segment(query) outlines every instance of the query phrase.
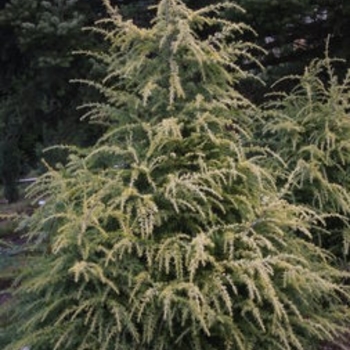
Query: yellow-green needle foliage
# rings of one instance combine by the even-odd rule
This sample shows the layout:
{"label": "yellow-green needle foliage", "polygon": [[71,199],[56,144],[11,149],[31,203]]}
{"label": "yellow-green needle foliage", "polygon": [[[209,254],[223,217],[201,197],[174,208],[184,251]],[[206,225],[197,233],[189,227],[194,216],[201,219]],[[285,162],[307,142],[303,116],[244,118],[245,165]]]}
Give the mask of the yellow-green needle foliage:
{"label": "yellow-green needle foliage", "polygon": [[252,45],[239,41],[239,34],[247,28],[242,24],[232,23],[220,18],[220,11],[235,5],[228,3],[192,11],[179,0],[160,0],[151,28],[139,28],[129,21],[124,21],[119,12],[106,0],[110,18],[99,23],[94,31],[101,33],[109,44],[109,51],[96,54],[106,65],[106,76],[103,81],[90,83],[101,91],[103,102],[89,104],[86,118],[106,124],[108,130],[93,148],[82,150],[70,150],[69,162],[64,167],[48,170],[31,190],[31,196],[46,199],[46,204],[28,220],[29,236],[40,255],[20,279],[16,295],[15,332],[12,340],[4,349],[11,350],[28,345],[34,350],[265,350],[311,349],[317,339],[331,339],[344,324],[348,311],[342,303],[348,299],[348,292],[340,283],[342,274],[330,266],[330,257],[311,241],[310,229],[321,220],[312,210],[283,199],[287,190],[276,187],[274,171],[260,165],[265,156],[248,147],[257,109],[235,89],[235,83],[247,75],[239,67],[239,59],[250,59]]}
{"label": "yellow-green needle foliage", "polygon": [[326,58],[314,60],[301,76],[289,77],[297,81],[296,89],[287,94],[278,94],[266,107],[267,122],[264,129],[266,133],[270,146],[276,150],[284,161],[286,166],[282,172],[287,174],[293,173],[292,190],[292,200],[297,203],[305,204],[327,217],[327,227],[332,232],[321,235],[321,243],[340,257],[348,260],[349,231],[347,218],[350,212],[350,183],[349,179],[350,161],[350,71],[341,79],[337,76],[334,69],[336,63],[340,64],[339,60],[330,59],[326,53]]}

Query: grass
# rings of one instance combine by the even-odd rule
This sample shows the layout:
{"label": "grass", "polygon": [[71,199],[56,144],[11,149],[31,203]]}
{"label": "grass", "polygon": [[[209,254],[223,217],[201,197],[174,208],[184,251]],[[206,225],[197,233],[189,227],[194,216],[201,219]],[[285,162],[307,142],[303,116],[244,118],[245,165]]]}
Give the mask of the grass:
{"label": "grass", "polygon": [[[0,305],[6,316],[6,311],[11,304],[15,302],[9,290],[12,285],[14,280],[19,274],[21,270],[26,264],[28,258],[25,254],[24,244],[25,240],[21,237],[23,232],[19,232],[17,229],[17,220],[18,216],[24,213],[30,213],[32,210],[29,200],[22,199],[16,203],[8,204],[4,199],[0,197]],[[8,326],[9,318],[5,316],[0,318],[0,339],[5,339],[11,335],[5,333],[5,327]]]}
{"label": "grass", "polygon": [[18,274],[22,266],[24,266],[26,258],[24,252],[25,252],[24,247],[25,241],[22,236],[22,232],[17,231],[17,220],[18,216],[31,210],[30,202],[24,199],[12,204],[8,204],[0,197],[0,306],[2,303],[1,293],[10,286],[13,280]]}
{"label": "grass", "polygon": [[12,220],[6,220],[0,222],[0,240],[12,239],[11,238],[15,235],[15,230],[17,226],[16,222]]}

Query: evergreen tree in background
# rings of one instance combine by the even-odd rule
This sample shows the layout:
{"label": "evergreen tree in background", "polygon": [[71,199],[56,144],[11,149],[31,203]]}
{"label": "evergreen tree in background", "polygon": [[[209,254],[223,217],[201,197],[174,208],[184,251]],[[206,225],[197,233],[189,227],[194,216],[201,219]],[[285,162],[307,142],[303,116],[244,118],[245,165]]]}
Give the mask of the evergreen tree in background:
{"label": "evergreen tree in background", "polygon": [[19,192],[17,186],[17,180],[19,176],[21,167],[20,164],[20,152],[15,141],[16,140],[3,140],[0,145],[0,156],[1,164],[0,162],[1,177],[4,187],[4,195],[10,204],[11,203],[16,202],[19,198]]}
{"label": "evergreen tree in background", "polygon": [[[20,174],[25,174],[33,169],[37,170],[43,148],[56,143],[74,143],[82,145],[91,144],[99,130],[80,123],[80,115],[75,109],[89,93],[69,84],[69,80],[81,76],[82,72],[90,70],[94,73],[96,65],[90,61],[82,59],[72,54],[73,49],[89,48],[93,44],[97,45],[91,37],[81,41],[82,26],[93,23],[101,14],[101,1],[89,1],[89,6],[78,1],[54,0],[50,1],[36,0],[8,0],[0,10],[0,39],[2,44],[0,51],[0,138],[5,148],[16,147],[20,168],[11,168],[11,163],[2,159],[0,173],[12,174],[11,182],[15,184]],[[7,192],[7,181],[5,181],[5,196]],[[55,163],[56,159],[52,158],[50,163]],[[12,145],[5,145],[9,141]]]}
{"label": "evergreen tree in background", "polygon": [[102,35],[110,47],[107,51],[85,53],[102,61],[107,70],[103,81],[80,81],[94,87],[104,96],[104,100],[87,104],[85,118],[105,125],[107,132],[91,148],[70,147],[68,165],[49,169],[30,190],[34,198],[45,198],[46,204],[25,222],[36,256],[19,279],[13,301],[4,311],[12,322],[0,340],[6,350],[29,346],[36,350],[116,349],[242,350],[311,349],[319,339],[331,339],[342,330],[349,313],[345,303],[349,298],[349,291],[340,283],[345,274],[332,267],[331,256],[312,242],[312,228],[322,225],[322,215],[311,208],[287,200],[294,178],[278,184],[274,168],[270,166],[271,152],[254,146],[253,131],[262,126],[258,109],[238,92],[235,86],[249,75],[239,67],[239,60],[254,60],[251,53],[256,47],[238,38],[248,27],[241,23],[230,22],[220,17],[221,10],[237,7],[230,2],[192,10],[179,0],[160,0],[151,27],[143,28],[123,19],[118,9],[104,0],[110,18],[99,22],[93,31]]}

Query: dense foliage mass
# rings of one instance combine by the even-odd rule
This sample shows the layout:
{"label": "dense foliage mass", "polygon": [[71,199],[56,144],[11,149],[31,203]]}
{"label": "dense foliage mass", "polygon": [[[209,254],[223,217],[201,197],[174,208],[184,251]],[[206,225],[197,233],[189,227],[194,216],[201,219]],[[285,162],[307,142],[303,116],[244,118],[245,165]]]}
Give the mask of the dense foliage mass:
{"label": "dense foliage mass", "polygon": [[302,75],[298,76],[288,77],[297,83],[293,91],[289,93],[274,94],[263,110],[265,115],[264,136],[265,142],[280,155],[284,162],[285,169],[280,167],[281,178],[294,171],[294,181],[292,185],[291,198],[293,202],[305,204],[320,213],[327,213],[326,225],[328,230],[324,233],[317,236],[320,244],[329,249],[340,259],[346,263],[348,259],[349,231],[348,226],[348,219],[350,207],[349,184],[348,176],[350,163],[349,153],[350,147],[349,92],[350,91],[349,72],[342,80],[335,74],[334,67],[339,64],[339,60],[329,59],[327,50],[325,59],[316,59],[307,67]]}
{"label": "dense foliage mass", "polygon": [[[103,45],[92,36],[83,35],[81,28],[104,16],[105,12],[100,0],[51,0],[3,0],[0,4],[0,40],[2,44],[0,48],[0,181],[5,187],[6,198],[12,203],[18,199],[16,184],[17,179],[33,171],[39,171],[43,148],[58,143],[72,143],[85,146],[90,145],[101,135],[101,130],[80,122],[80,114],[75,110],[76,106],[92,98],[91,92],[68,82],[89,72],[94,79],[100,74],[101,68],[94,59],[86,60],[72,54],[72,50],[86,49]],[[339,57],[349,58],[349,4],[336,0],[287,0],[281,1],[239,0],[236,2],[248,10],[245,14],[227,9],[224,15],[227,19],[248,23],[260,33],[258,37],[246,36],[268,50],[266,55],[261,55],[260,60],[268,68],[262,76],[269,83],[287,72],[301,72],[308,60],[322,55],[325,37],[332,36],[330,51]],[[115,1],[128,19],[132,18],[136,24],[142,27],[149,27],[152,16],[152,11],[147,10],[147,6],[156,4],[156,0],[129,0],[127,1]],[[264,94],[262,86],[248,83],[243,86],[244,93],[259,102]],[[219,0],[186,0],[187,6],[197,8],[205,5],[214,4]],[[52,165],[58,161],[57,155],[53,153],[45,156]],[[246,68],[251,69],[250,61],[245,61]],[[6,157],[13,160],[11,165]]]}
{"label": "dense foliage mass", "polygon": [[[335,162],[347,162],[334,138],[316,134],[325,127],[321,119],[317,129],[298,126],[310,115],[324,106],[343,107],[335,93],[346,94],[348,89],[329,90],[316,78],[318,63],[311,67],[318,91],[314,101],[307,84],[305,95],[302,89],[310,75],[301,78],[301,88],[266,107],[263,112],[239,93],[235,86],[250,75],[240,68],[239,61],[254,61],[252,53],[257,47],[238,38],[249,29],[245,24],[228,21],[219,15],[225,9],[241,10],[230,2],[192,10],[179,0],[160,0],[151,27],[143,28],[123,18],[118,9],[104,0],[110,18],[98,22],[92,30],[104,37],[109,49],[99,52],[84,52],[107,67],[104,78],[98,81],[79,81],[96,88],[104,99],[86,104],[85,118],[104,125],[106,132],[93,146],[86,148],[68,147],[69,159],[65,166],[48,167],[47,171],[31,189],[30,195],[36,199],[45,198],[46,204],[24,221],[35,257],[15,285],[14,299],[2,312],[12,321],[0,339],[6,350],[29,346],[36,350],[59,349],[67,350],[86,349],[178,349],[184,350],[241,349],[311,349],[319,339],[331,339],[342,330],[349,315],[346,305],[350,295],[342,280],[348,275],[334,267],[332,256],[315,242],[315,234],[328,232],[327,219],[330,214],[335,217],[348,211],[346,186],[343,198],[337,191],[343,170],[325,188],[320,186],[321,201],[309,182],[304,182],[309,193],[306,201],[294,200],[301,181],[298,170],[306,151],[303,143],[316,136],[314,150],[317,146]],[[286,133],[289,120],[288,114],[299,102],[306,105],[291,123],[299,135]],[[254,137],[255,130],[272,134],[271,145],[258,143]],[[319,186],[328,180],[324,171],[330,164],[317,162],[322,177]],[[334,187],[337,201],[327,200]],[[332,119],[330,132],[336,132],[336,121]],[[285,153],[283,138],[293,152]]]}

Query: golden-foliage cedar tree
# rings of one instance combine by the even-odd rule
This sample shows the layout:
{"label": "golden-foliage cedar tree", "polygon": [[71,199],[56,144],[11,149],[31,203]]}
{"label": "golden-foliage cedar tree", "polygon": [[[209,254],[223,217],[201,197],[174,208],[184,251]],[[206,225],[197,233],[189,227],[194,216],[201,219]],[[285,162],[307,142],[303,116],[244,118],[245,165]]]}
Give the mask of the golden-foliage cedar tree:
{"label": "golden-foliage cedar tree", "polygon": [[[311,241],[311,228],[322,219],[313,209],[285,200],[289,186],[277,187],[274,170],[260,165],[269,153],[252,146],[252,130],[259,121],[257,108],[235,89],[235,84],[249,75],[240,68],[238,60],[253,60],[254,45],[239,40],[241,33],[250,29],[241,23],[232,23],[220,17],[221,10],[237,6],[229,2],[192,10],[179,0],[161,0],[154,9],[155,13],[151,28],[140,28],[131,21],[125,21],[117,8],[104,0],[110,18],[98,22],[92,30],[103,36],[110,46],[106,52],[85,52],[103,61],[107,68],[105,78],[97,82],[81,81],[97,88],[104,98],[86,105],[85,118],[105,125],[108,130],[93,147],[85,149],[71,148],[67,166],[49,169],[29,191],[34,198],[45,198],[46,204],[27,219],[28,234],[39,257],[22,274],[14,296],[17,304],[13,311],[13,338],[3,349],[11,350],[30,345],[35,350],[88,350],[165,349],[192,350],[309,349],[319,339],[331,339],[341,330],[348,313],[343,303],[349,296],[341,281],[344,274],[331,266],[330,256]],[[204,27],[209,34],[205,37],[198,35]]]}

